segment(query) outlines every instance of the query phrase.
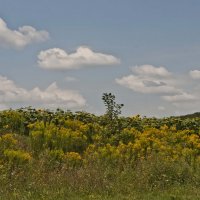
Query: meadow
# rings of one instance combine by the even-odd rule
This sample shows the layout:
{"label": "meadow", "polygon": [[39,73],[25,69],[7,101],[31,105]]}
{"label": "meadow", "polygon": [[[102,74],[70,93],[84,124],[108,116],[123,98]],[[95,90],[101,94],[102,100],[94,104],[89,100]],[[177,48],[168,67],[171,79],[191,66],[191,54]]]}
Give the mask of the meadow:
{"label": "meadow", "polygon": [[130,199],[156,199],[171,200],[175,199],[192,200],[200,199],[200,118],[199,113],[192,115],[179,117],[157,118],[149,118],[138,115],[130,117],[124,117],[120,115],[123,104],[116,104],[114,95],[110,94],[104,94],[102,98],[105,104],[106,110],[104,115],[98,116],[83,111],[77,112],[65,111],[59,108],[55,111],[36,109],[30,107],[13,110],[5,110],[0,112],[0,200],[35,200],[94,199],[104,200]]}

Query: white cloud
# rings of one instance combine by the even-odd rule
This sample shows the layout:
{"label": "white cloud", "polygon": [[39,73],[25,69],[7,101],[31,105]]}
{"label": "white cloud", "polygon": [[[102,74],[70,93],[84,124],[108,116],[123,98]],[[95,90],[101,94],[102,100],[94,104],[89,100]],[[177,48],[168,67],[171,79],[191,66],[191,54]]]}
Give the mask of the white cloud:
{"label": "white cloud", "polygon": [[129,75],[129,76],[122,77],[121,79],[116,79],[116,82],[121,85],[128,88],[140,93],[147,93],[162,94],[167,93],[171,94],[178,93],[181,91],[173,86],[167,84],[169,83],[162,81],[164,80],[156,80],[150,79],[152,78],[146,79],[146,78],[133,75]]}
{"label": "white cloud", "polygon": [[[173,74],[163,67],[155,67],[151,65],[143,65],[132,68],[133,74],[128,75],[117,79],[116,78],[116,82],[120,85],[131,89],[136,92],[146,94],[156,94],[163,100],[167,102],[172,106],[177,109],[177,108],[185,112],[191,112],[196,110],[197,113],[200,102],[200,98],[199,87],[197,83],[195,86],[195,82],[190,79],[185,75],[180,75]],[[199,71],[195,70],[190,72],[190,76],[195,79],[199,78]],[[158,105],[158,110],[162,111],[163,110],[168,111],[163,107]]]}
{"label": "white cloud", "polygon": [[7,77],[0,76],[0,104],[3,105],[9,106],[9,107],[17,104],[20,105],[24,105],[29,106],[30,104],[35,106],[36,105],[42,105],[40,106],[55,108],[55,107],[72,108],[76,108],[85,106],[86,102],[86,100],[76,91],[72,90],[60,89],[55,82],[50,85],[47,89],[43,90],[37,87],[31,90],[28,90],[17,86],[13,81],[6,78]]}
{"label": "white cloud", "polygon": [[146,76],[157,76],[166,77],[170,76],[170,72],[166,69],[163,67],[155,67],[151,65],[142,65],[140,66],[136,66],[132,68],[132,71],[135,73],[139,75]]}
{"label": "white cloud", "polygon": [[116,82],[121,85],[128,88],[140,93],[144,93],[165,94],[175,94],[180,93],[180,89],[177,88],[173,82],[174,82],[171,77],[169,72],[163,67],[155,67],[151,65],[141,65],[143,66],[138,66],[133,68],[133,72],[135,72],[135,74],[128,75],[118,79],[116,79]]}
{"label": "white cloud", "polygon": [[200,79],[200,71],[198,70],[193,70],[189,72],[189,74],[192,78],[193,79]]}
{"label": "white cloud", "polygon": [[167,96],[162,96],[163,99],[169,102],[177,103],[180,102],[185,102],[189,101],[190,102],[194,100],[197,100],[197,97],[195,95],[184,92],[183,93],[175,95]]}
{"label": "white cloud", "polygon": [[0,19],[0,46],[6,47],[17,48],[22,48],[29,44],[33,43],[34,42],[40,42],[45,41],[49,38],[49,34],[47,31],[41,30],[39,31],[34,28],[35,27],[29,26],[23,26],[18,28],[20,29],[16,30],[12,30],[8,28],[6,23],[1,17]]}
{"label": "white cloud", "polygon": [[40,67],[47,69],[61,69],[65,70],[70,69],[75,69],[80,68],[84,66],[101,65],[112,65],[119,64],[120,60],[117,58],[111,55],[100,53],[95,52],[89,48],[87,47],[82,46],[78,48],[77,48],[76,52],[72,53],[67,53],[65,50],[57,48],[50,49],[43,51],[40,52],[38,56],[38,63]]}

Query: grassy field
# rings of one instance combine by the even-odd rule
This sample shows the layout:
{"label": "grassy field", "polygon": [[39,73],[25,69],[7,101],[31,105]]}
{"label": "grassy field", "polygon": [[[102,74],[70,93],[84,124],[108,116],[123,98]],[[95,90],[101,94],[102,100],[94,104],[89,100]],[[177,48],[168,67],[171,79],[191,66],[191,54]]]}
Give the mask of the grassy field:
{"label": "grassy field", "polygon": [[73,113],[60,110],[53,112],[46,110],[25,109],[17,110],[8,110],[0,112],[0,200],[47,200],[81,199],[86,200],[90,199],[109,200],[155,199],[168,200],[179,199],[184,200],[189,199],[193,200],[200,199],[200,118],[191,116],[182,118],[176,117],[165,118],[161,119],[141,117],[139,115],[131,117],[119,117],[119,111],[115,111],[111,105],[112,110],[108,110],[104,116],[96,116],[92,114],[81,112]]}
{"label": "grassy field", "polygon": [[82,167],[70,169],[61,168],[55,165],[53,169],[49,169],[47,165],[42,167],[43,163],[36,163],[26,168],[17,169],[10,174],[8,172],[8,168],[4,169],[1,166],[1,176],[0,199],[5,200],[9,199],[32,200],[41,200],[45,199],[52,200],[56,199],[59,200],[72,199],[70,200],[81,199],[85,200],[90,199],[104,200],[139,199],[149,200],[152,199],[161,199],[165,200],[178,199],[182,200],[191,199],[191,200],[200,199],[200,173],[194,172],[182,163],[171,164],[161,163],[162,159],[153,159],[140,164],[135,168],[129,167],[122,169],[118,168],[118,166],[109,166],[93,164],[86,167]]}

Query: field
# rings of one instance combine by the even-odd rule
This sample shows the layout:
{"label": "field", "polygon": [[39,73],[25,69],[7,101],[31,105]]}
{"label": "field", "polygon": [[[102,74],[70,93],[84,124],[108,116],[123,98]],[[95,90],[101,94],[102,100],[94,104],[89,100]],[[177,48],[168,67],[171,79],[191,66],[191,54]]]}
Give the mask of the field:
{"label": "field", "polygon": [[120,116],[122,105],[116,104],[111,94],[105,94],[103,99],[107,110],[105,114],[100,116],[84,112],[72,112],[59,109],[55,111],[43,110],[38,110],[30,107],[16,110],[0,111],[0,200],[19,199],[19,200],[66,199],[105,199],[109,200],[114,199],[161,199],[165,200],[180,199],[200,199],[200,118],[197,114],[183,117],[153,118],[142,117],[138,115],[131,117],[124,117]]}

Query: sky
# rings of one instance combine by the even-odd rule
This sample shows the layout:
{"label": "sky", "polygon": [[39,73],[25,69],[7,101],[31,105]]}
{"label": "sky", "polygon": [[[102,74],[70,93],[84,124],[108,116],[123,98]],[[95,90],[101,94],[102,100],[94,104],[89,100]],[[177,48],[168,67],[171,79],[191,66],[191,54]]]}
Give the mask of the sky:
{"label": "sky", "polygon": [[91,112],[98,115],[106,112],[102,99],[102,94],[110,92],[116,96],[116,102],[125,104],[121,113],[126,116],[140,115],[161,117],[186,114],[200,111],[200,5],[200,1],[196,0],[114,0],[59,0],[55,1],[43,0],[28,1],[24,0],[0,0],[0,110],[30,106],[37,108],[44,108],[53,109],[60,108],[66,110]]}

